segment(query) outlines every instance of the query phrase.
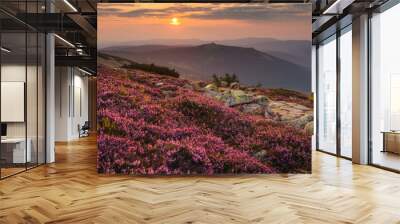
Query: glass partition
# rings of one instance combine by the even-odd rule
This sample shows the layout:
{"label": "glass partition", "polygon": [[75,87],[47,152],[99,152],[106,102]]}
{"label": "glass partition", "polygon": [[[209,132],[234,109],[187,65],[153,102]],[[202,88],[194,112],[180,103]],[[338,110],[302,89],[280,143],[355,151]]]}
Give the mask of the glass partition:
{"label": "glass partition", "polygon": [[1,40],[2,51],[1,64],[1,108],[0,106],[2,131],[1,142],[1,157],[2,161],[1,172],[3,178],[25,170],[26,168],[26,162],[30,162],[31,152],[26,150],[27,145],[26,138],[26,101],[26,79],[27,71],[26,60],[27,56],[26,47],[26,32],[18,32],[14,33],[1,33]]}
{"label": "glass partition", "polygon": [[[45,35],[37,30],[12,17],[12,14],[7,14],[0,11],[0,45],[1,49],[0,66],[0,88],[1,92],[0,103],[1,138],[0,151],[0,177],[1,179],[37,166],[45,162],[45,59],[46,55],[45,50]],[[0,1],[0,7],[6,11],[18,13],[37,13],[43,11],[43,1]]]}
{"label": "glass partition", "polygon": [[318,124],[317,128],[318,132],[318,144],[317,149],[331,153],[336,153],[336,136],[337,131],[336,118],[336,95],[337,91],[336,84],[337,80],[336,61],[336,36],[333,36],[319,45],[318,50],[318,88],[317,99],[318,115],[317,114]]}

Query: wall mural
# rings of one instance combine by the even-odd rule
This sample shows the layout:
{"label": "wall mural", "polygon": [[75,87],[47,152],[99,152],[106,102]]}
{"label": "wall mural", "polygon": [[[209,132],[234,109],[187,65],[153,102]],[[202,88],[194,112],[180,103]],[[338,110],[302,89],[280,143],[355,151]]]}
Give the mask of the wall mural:
{"label": "wall mural", "polygon": [[106,3],[98,5],[98,168],[98,173],[145,175],[200,175],[254,173],[311,173],[311,136],[313,132],[313,97],[311,91],[311,6],[307,4],[293,4],[185,3],[179,4],[149,3],[117,4]]}

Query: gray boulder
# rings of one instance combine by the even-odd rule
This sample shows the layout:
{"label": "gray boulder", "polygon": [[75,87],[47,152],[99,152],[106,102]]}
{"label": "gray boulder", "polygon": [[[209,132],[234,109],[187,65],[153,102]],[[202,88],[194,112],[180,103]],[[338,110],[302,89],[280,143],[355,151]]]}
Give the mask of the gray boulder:
{"label": "gray boulder", "polygon": [[307,114],[305,114],[305,115],[297,119],[290,121],[288,121],[288,123],[295,127],[300,129],[304,129],[306,125],[307,123],[308,125],[308,123],[313,121],[313,114],[311,113]]}
{"label": "gray boulder", "polygon": [[252,102],[253,99],[252,96],[241,90],[232,90],[231,89],[230,94],[233,98],[234,102],[229,104],[230,106],[234,106],[235,105],[248,103]]}
{"label": "gray boulder", "polygon": [[268,104],[270,101],[267,96],[261,95],[256,95],[254,99],[255,103],[263,105],[268,105]]}
{"label": "gray boulder", "polygon": [[213,83],[210,83],[212,84],[207,84],[209,85],[205,86],[205,89],[214,91],[218,91],[218,87]]}
{"label": "gray boulder", "polygon": [[311,136],[312,134],[313,136],[314,130],[314,123],[313,121],[308,123],[307,123],[304,128],[304,130],[306,134]]}
{"label": "gray boulder", "polygon": [[239,89],[240,87],[239,83],[237,82],[233,82],[230,84],[230,88],[233,89]]}
{"label": "gray boulder", "polygon": [[265,106],[258,104],[254,103],[250,103],[248,104],[243,104],[241,107],[241,111],[248,114],[259,115],[263,115],[265,112]]}

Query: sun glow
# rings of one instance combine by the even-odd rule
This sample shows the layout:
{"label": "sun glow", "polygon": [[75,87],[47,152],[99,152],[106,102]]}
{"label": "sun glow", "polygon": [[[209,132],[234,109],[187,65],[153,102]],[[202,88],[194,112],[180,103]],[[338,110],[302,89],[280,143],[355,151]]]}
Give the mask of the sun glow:
{"label": "sun glow", "polygon": [[170,20],[170,25],[172,25],[177,26],[181,24],[180,20],[178,18],[174,17]]}

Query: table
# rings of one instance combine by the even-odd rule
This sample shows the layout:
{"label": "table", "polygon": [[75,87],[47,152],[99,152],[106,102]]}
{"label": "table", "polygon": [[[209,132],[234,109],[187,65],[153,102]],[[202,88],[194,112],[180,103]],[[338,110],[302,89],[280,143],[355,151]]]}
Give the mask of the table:
{"label": "table", "polygon": [[382,152],[390,152],[398,154],[400,154],[400,131],[384,131],[380,133],[383,133],[383,148]]}

